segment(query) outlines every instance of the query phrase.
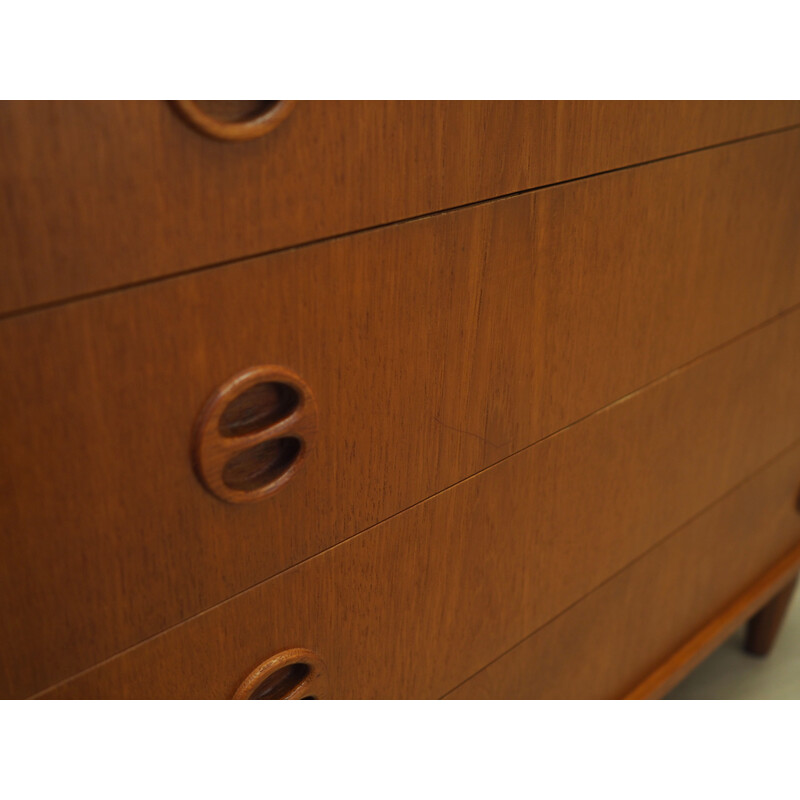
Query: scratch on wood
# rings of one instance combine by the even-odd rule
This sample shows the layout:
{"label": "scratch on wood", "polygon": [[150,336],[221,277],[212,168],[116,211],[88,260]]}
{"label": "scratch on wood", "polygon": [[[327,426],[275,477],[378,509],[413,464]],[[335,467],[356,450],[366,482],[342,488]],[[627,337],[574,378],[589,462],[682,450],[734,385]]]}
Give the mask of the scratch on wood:
{"label": "scratch on wood", "polygon": [[438,417],[434,416],[434,420],[443,427],[449,430],[475,438],[486,444],[490,445],[491,447],[499,449],[507,446],[510,442],[510,440],[500,443],[494,443],[481,435],[464,430],[448,425],[440,420]]}

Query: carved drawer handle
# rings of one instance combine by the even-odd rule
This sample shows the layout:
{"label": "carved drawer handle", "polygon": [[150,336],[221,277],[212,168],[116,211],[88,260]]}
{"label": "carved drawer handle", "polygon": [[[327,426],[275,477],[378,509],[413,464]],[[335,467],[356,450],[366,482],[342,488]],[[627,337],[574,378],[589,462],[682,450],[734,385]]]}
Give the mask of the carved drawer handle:
{"label": "carved drawer handle", "polygon": [[306,456],[316,433],[317,421],[316,405],[309,388],[298,376],[283,367],[260,366],[248,369],[229,379],[212,394],[197,419],[193,439],[193,458],[196,473],[205,487],[220,499],[233,503],[252,502],[264,499],[284,486],[296,475]]}
{"label": "carved drawer handle", "polygon": [[301,700],[324,699],[327,687],[327,670],[321,659],[314,652],[301,648],[296,648],[283,651],[267,659],[251,672],[237,690],[233,699],[242,700]]}
{"label": "carved drawer handle", "polygon": [[271,101],[179,100],[174,100],[173,105],[183,119],[201,133],[220,140],[231,141],[240,141],[258,138],[275,129],[291,113],[296,101],[287,100]]}

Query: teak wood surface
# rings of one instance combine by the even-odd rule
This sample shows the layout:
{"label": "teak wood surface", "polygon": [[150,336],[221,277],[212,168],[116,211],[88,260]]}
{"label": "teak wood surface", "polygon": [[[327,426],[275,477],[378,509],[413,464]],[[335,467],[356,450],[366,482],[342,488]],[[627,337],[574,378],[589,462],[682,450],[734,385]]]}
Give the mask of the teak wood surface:
{"label": "teak wood surface", "polygon": [[[800,518],[793,502],[800,484],[800,447],[795,447],[623,571],[447,695],[452,699],[606,699],[626,696],[643,698],[663,695],[705,655],[748,617],[778,587],[800,569]],[[746,586],[752,604],[736,607]],[[733,622],[716,629],[716,621]],[[728,609],[734,609],[734,616],[726,621]]]}
{"label": "teak wood surface", "polygon": [[[201,611],[473,474],[800,303],[800,132],[787,132],[648,165],[9,319],[0,324],[0,368],[10,379],[0,396],[2,517],[0,633],[15,646],[3,650],[1,693],[16,696],[32,693]],[[289,367],[308,383],[319,405],[319,431],[302,473],[265,502],[233,507],[205,492],[191,465],[191,429],[210,392],[241,370],[264,362]],[[754,469],[800,433],[795,317],[790,317],[727,352],[758,353],[759,362],[701,379],[688,399],[720,406],[698,410],[702,422],[684,454],[671,450],[676,474],[688,460],[696,481],[673,499],[673,512],[710,498]],[[682,432],[653,416],[658,431],[636,430],[638,439],[661,435],[683,443]],[[721,354],[707,363],[728,363]]]}
{"label": "teak wood surface", "polygon": [[[293,647],[309,648],[328,666],[330,697],[437,697],[445,694],[664,539],[785,450],[787,441],[800,441],[800,351],[800,311],[738,341],[316,557],[88,671],[46,694],[53,697],[231,697],[249,672],[268,656]],[[755,509],[747,548],[725,548],[727,529],[718,529],[707,569],[721,572],[720,585],[741,580],[740,566],[758,570],[782,553],[798,532],[794,505],[799,477],[796,451],[733,516]],[[671,594],[679,605],[686,584],[671,574]],[[44,653],[50,639],[36,643]]]}
{"label": "teak wood surface", "polygon": [[786,589],[785,584],[796,580],[800,564],[800,545],[791,550],[689,639],[626,695],[624,699],[660,699],[675,686],[722,643],[754,613],[756,619],[763,613],[768,613],[773,604],[779,601]]}
{"label": "teak wood surface", "polygon": [[766,656],[771,652],[778,635],[794,594],[798,581],[797,576],[778,592],[768,604],[759,610],[748,622],[745,644],[746,651],[756,656]]}
{"label": "teak wood surface", "polygon": [[166,102],[114,102],[7,102],[0,104],[0,235],[3,249],[0,313],[92,293],[411,217],[800,124],[800,102],[299,102],[274,131],[251,142],[223,142],[197,132]]}

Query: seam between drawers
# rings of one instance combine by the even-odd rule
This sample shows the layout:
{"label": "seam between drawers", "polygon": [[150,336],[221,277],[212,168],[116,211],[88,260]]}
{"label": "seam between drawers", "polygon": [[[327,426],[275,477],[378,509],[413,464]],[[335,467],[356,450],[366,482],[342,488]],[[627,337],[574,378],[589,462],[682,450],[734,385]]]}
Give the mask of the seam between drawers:
{"label": "seam between drawers", "polygon": [[434,218],[463,210],[533,193],[547,189],[576,183],[598,177],[672,160],[694,154],[736,145],[744,142],[781,134],[800,129],[800,122],[793,125],[782,127],[646,160],[515,191],[485,198],[438,210],[314,239],[288,246],[243,255],[233,258],[176,271],[168,274],[122,284],[108,288],[74,295],[65,298],[27,306],[0,313],[0,322],[10,319],[141,287],[155,284],[265,257],[299,250],[412,222]]}
{"label": "seam between drawers", "polygon": [[[611,401],[600,408],[594,410],[481,469],[415,502],[323,549],[183,619],[120,650],[85,668],[41,689],[28,697],[34,699],[158,637],[208,613],[244,594],[294,569],[298,569],[311,560],[322,556],[400,515],[468,481],[475,479],[504,462],[636,396],[676,377],[701,361],[795,313],[800,313],[800,302],[755,326],[695,357],[689,361]],[[709,503],[687,520],[585,595],[589,595],[653,549],[661,544],[695,518],[702,514],[741,485],[800,443],[800,438],[783,449],[723,494]],[[575,605],[577,601],[515,644],[497,658],[501,657]],[[479,672],[494,661],[489,661]],[[449,693],[459,687],[458,683]]]}
{"label": "seam between drawers", "polygon": [[618,577],[624,572],[662,546],[699,518],[724,501],[753,479],[800,445],[800,438],[798,438],[751,473],[713,500],[703,508],[692,515],[673,530],[592,588],[585,594],[567,606],[535,629],[446,692],[438,699],[444,699],[485,670],[502,659],[531,638],[549,626]]}

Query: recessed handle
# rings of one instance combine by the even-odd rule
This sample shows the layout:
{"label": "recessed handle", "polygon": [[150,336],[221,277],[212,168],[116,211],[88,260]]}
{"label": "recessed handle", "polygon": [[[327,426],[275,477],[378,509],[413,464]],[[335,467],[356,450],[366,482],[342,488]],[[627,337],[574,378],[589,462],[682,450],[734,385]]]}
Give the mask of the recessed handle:
{"label": "recessed handle", "polygon": [[193,459],[196,474],[204,486],[218,498],[233,503],[259,501],[277,492],[295,476],[303,463],[316,434],[317,424],[316,404],[309,388],[301,378],[285,368],[276,366],[257,366],[236,374],[213,392],[197,418],[193,439]]}
{"label": "recessed handle", "polygon": [[296,648],[283,651],[272,656],[261,663],[247,676],[234,695],[234,699],[267,700],[301,700],[324,699],[327,688],[327,670],[321,659],[312,651],[302,648]]}
{"label": "recessed handle", "polygon": [[226,141],[239,141],[255,139],[265,135],[276,128],[292,111],[296,101],[282,100],[270,101],[225,100],[176,100],[171,102],[182,118],[198,131],[213,138]]}

